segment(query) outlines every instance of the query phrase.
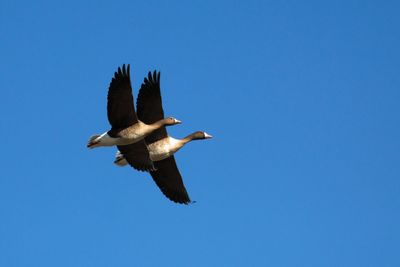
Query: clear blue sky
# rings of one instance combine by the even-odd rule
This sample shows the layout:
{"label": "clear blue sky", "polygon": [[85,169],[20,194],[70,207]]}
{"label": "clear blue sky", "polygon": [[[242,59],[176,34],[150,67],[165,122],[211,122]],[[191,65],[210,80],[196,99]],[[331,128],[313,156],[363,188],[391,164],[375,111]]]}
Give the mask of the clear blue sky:
{"label": "clear blue sky", "polygon": [[[0,267],[37,266],[41,267],[165,266],[400,266],[400,31],[399,1],[71,1],[21,1],[1,0],[0,5],[1,174],[0,182]],[[182,125],[169,128],[171,136],[182,137],[196,130],[204,130],[214,135],[214,139],[188,144],[176,157],[189,194],[198,203],[188,206],[175,205],[163,196],[148,175],[129,168],[117,168],[112,163],[115,151],[111,148],[88,150],[85,145],[89,135],[107,130],[106,107],[107,88],[114,70],[123,63],[130,63],[135,94],[148,70],[160,70],[165,113],[183,121]]]}

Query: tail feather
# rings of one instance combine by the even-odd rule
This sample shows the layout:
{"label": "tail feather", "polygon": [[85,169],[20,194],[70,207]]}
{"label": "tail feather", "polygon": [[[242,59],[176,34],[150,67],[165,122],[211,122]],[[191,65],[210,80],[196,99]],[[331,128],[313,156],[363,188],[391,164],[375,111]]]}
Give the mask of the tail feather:
{"label": "tail feather", "polygon": [[99,137],[101,136],[99,135],[95,135],[91,136],[87,144],[87,147],[90,148],[95,144],[97,143],[95,142],[94,141]]}
{"label": "tail feather", "polygon": [[89,142],[89,143],[96,139],[97,138],[101,136],[99,135],[94,135],[90,137]]}
{"label": "tail feather", "polygon": [[122,167],[127,165],[128,163],[120,151],[118,150],[115,156],[114,164],[116,164],[118,166]]}

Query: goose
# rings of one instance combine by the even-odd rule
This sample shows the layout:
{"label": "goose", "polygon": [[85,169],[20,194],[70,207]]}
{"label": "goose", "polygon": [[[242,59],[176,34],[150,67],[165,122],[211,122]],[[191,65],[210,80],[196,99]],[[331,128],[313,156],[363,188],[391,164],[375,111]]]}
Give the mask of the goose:
{"label": "goose", "polygon": [[109,87],[107,101],[107,114],[111,129],[103,134],[98,134],[91,136],[88,142],[87,147],[91,149],[104,146],[112,146],[116,145],[122,153],[125,151],[124,146],[130,145],[129,151],[136,151],[135,157],[129,157],[128,162],[136,169],[143,171],[153,170],[154,166],[150,158],[144,138],[152,132],[166,126],[179,124],[182,122],[172,117],[164,118],[164,117],[147,124],[139,120],[135,111],[130,78],[130,65],[123,64],[122,68],[118,66],[118,70],[114,74]]}
{"label": "goose", "polygon": [[[146,137],[145,140],[148,145],[149,155],[155,166],[155,170],[150,171],[152,178],[165,196],[174,202],[184,204],[192,203],[185,187],[180,173],[173,155],[187,143],[194,140],[200,140],[212,138],[213,137],[205,132],[199,131],[193,133],[182,139],[176,139],[168,135],[165,127],[161,127]],[[149,72],[142,85],[137,100],[137,114],[140,120],[146,123],[152,123],[164,117],[160,88],[160,72],[154,71],[153,75]],[[122,153],[118,150],[116,156],[114,163],[119,166],[124,166],[128,164],[131,157],[137,156],[136,151],[130,150],[130,146],[124,146]]]}
{"label": "goose", "polygon": [[[205,132],[201,131],[197,131],[181,139],[176,139],[170,136],[165,137],[155,142],[148,145],[149,154],[152,161],[159,161],[167,158],[175,154],[179,150],[186,144],[194,140],[200,140],[212,138],[212,136]],[[124,166],[129,165],[123,154],[118,150],[117,151],[114,163],[119,166]]]}

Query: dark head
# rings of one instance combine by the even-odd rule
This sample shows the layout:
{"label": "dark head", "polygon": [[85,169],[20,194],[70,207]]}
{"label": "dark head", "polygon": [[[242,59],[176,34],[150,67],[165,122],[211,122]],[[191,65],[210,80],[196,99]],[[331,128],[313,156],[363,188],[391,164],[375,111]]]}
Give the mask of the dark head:
{"label": "dark head", "polygon": [[164,121],[164,125],[166,126],[170,126],[178,124],[179,124],[183,123],[181,121],[177,119],[172,117],[167,117],[169,118],[166,118],[162,121]]}
{"label": "dark head", "polygon": [[191,139],[194,140],[198,140],[209,139],[213,137],[205,132],[202,131],[198,131],[192,134],[191,135]]}

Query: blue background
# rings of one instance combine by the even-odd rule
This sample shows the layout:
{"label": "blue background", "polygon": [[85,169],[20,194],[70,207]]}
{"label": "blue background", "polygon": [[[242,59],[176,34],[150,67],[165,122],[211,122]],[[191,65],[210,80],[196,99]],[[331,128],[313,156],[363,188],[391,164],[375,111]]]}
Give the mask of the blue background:
{"label": "blue background", "polygon": [[[17,1],[1,0],[0,5],[1,175],[0,184],[0,266],[307,266],[400,266],[400,140],[400,52],[399,1],[48,1]],[[113,166],[114,148],[86,149],[86,142],[90,135],[106,131],[109,127],[106,117],[106,94],[113,73],[122,63],[130,63],[135,95],[147,71],[160,69],[165,113],[183,121],[182,125],[168,128],[173,137],[182,137],[196,130],[204,130],[213,135],[214,139],[190,143],[177,154],[176,158],[190,196],[198,203],[188,206],[176,205],[164,197],[147,174]]]}

